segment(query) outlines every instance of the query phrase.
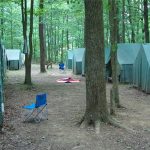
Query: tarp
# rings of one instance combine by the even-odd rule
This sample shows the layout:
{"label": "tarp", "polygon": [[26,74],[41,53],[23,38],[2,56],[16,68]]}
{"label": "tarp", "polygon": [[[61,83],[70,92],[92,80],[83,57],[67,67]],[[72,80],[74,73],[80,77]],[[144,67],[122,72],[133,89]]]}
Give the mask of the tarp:
{"label": "tarp", "polygon": [[105,64],[108,64],[110,60],[110,48],[105,48]]}
{"label": "tarp", "polygon": [[6,49],[6,53],[7,63],[8,69],[12,70],[16,70],[21,68],[22,61],[21,58],[21,51],[18,49]]}
{"label": "tarp", "polygon": [[67,53],[67,63],[66,61],[67,67],[68,69],[72,69],[73,59],[73,51],[72,50],[68,50]]}
{"label": "tarp", "polygon": [[15,60],[20,60],[20,55],[21,53],[19,49],[6,49],[6,53],[7,59],[8,61]]}
{"label": "tarp", "polygon": [[150,93],[150,44],[144,44],[146,45],[142,45],[142,47],[137,56],[133,66],[133,85],[137,87],[143,91],[147,92],[145,93]]}
{"label": "tarp", "polygon": [[121,43],[123,44],[118,44],[117,55],[117,59],[120,66],[121,67],[117,67],[120,68],[120,73],[117,74],[120,74],[120,82],[127,83],[132,83],[133,81],[133,65],[136,58],[141,48],[141,44],[135,43]]}
{"label": "tarp", "polygon": [[[110,59],[110,48],[105,48],[105,65],[107,65],[109,63]],[[82,75],[86,74],[85,73],[85,52],[82,59]],[[109,67],[107,67],[106,70],[106,76],[109,76],[107,75],[109,71]]]}
{"label": "tarp", "polygon": [[76,74],[82,74],[82,70],[84,67],[84,61],[83,63],[84,59],[83,57],[85,57],[85,48],[76,48],[78,49],[74,49],[73,52],[73,73]]}

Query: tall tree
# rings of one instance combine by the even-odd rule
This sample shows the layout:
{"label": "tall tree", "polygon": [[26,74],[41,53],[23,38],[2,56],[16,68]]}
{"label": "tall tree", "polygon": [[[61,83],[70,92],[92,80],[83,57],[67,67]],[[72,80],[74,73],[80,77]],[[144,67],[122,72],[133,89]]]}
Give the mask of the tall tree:
{"label": "tall tree", "polygon": [[45,61],[46,51],[45,47],[46,49],[45,42],[45,31],[43,17],[44,4],[44,0],[40,0],[39,3],[40,14],[39,15],[39,32],[40,46],[40,71],[42,72],[46,72],[45,65]]}
{"label": "tall tree", "polygon": [[133,3],[131,0],[127,0],[128,2],[129,7],[128,5],[129,13],[129,19],[131,30],[131,42],[134,43],[135,43],[135,34],[134,27],[133,18],[132,14],[133,16],[131,7]]}
{"label": "tall tree", "polygon": [[[66,18],[67,27],[66,32],[66,38],[67,46],[67,50],[69,50],[69,32],[68,27],[69,17],[67,13]],[[67,4],[69,5],[69,0],[67,0]]]}
{"label": "tall tree", "polygon": [[122,0],[122,42],[125,43],[125,0]]}
{"label": "tall tree", "polygon": [[[110,36],[111,52],[111,59],[112,73],[112,77],[113,85],[111,90],[112,90],[111,94],[112,104],[114,101],[117,107],[119,107],[120,106],[119,101],[118,83],[117,64],[117,7],[116,0],[109,0],[109,14],[110,32]],[[114,111],[110,112],[113,113],[113,112]]]}
{"label": "tall tree", "polygon": [[149,35],[149,27],[148,14],[148,0],[144,0],[143,2],[144,8],[144,28],[145,38],[145,42],[148,43],[149,43],[150,40],[148,39],[150,38]]}
{"label": "tall tree", "polygon": [[[1,30],[0,35],[0,40],[3,39],[4,33],[4,6],[2,5],[0,10],[1,12],[2,19],[1,17],[0,22]],[[2,4],[3,2],[3,0],[2,0]]]}
{"label": "tall tree", "polygon": [[[11,19],[10,21],[11,29],[10,27],[11,40],[11,49],[13,49],[13,20]],[[10,11],[11,11],[10,15],[11,13],[11,17],[12,19],[12,15],[13,13],[12,12],[12,5],[10,9],[11,9]]]}
{"label": "tall tree", "polygon": [[96,126],[100,121],[107,122],[108,120],[108,114],[106,98],[106,88],[104,76],[104,65],[105,67],[104,60],[104,35],[103,14],[103,1],[101,0],[84,0],[85,6],[85,46],[86,50],[85,57],[86,68],[85,66],[86,74],[86,109],[85,114],[82,121],[83,124],[89,124],[93,123]]}
{"label": "tall tree", "polygon": [[3,87],[4,73],[4,60],[3,56],[4,58],[3,53],[4,50],[1,43],[1,38],[0,40],[0,84],[1,82],[0,87],[0,134],[2,131],[3,126],[4,114],[4,94]]}
{"label": "tall tree", "polygon": [[28,85],[31,85],[32,84],[31,77],[31,64],[33,49],[32,41],[33,27],[33,8],[34,0],[31,0],[30,13],[30,24],[29,39],[29,50],[28,47],[27,40],[28,42],[27,37],[27,0],[21,0],[21,4],[22,18],[23,31],[24,45],[25,61],[25,81],[24,83]]}

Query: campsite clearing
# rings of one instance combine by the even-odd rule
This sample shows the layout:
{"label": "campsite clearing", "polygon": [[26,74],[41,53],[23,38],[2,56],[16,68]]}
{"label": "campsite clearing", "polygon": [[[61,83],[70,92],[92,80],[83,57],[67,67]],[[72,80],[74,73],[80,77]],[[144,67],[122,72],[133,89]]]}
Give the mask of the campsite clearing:
{"label": "campsite clearing", "polygon": [[[123,129],[116,128],[112,126],[104,124],[100,124],[100,131],[99,135],[94,132],[92,126],[85,129],[78,126],[77,124],[84,114],[86,98],[85,95],[85,78],[80,76],[73,75],[72,72],[67,70],[63,72],[58,70],[58,66],[54,65],[53,69],[49,69],[46,73],[39,73],[39,65],[32,65],[32,74],[33,88],[29,89],[23,85],[24,77],[24,69],[13,71],[8,71],[5,86],[5,111],[4,134],[0,134],[0,149],[7,150],[129,150],[149,150],[150,148],[150,96],[134,88],[130,85],[119,85],[120,97],[121,105],[125,107],[117,110],[117,114],[115,117],[120,123],[133,130],[135,132],[128,132]],[[31,123],[23,123],[22,120],[23,109],[20,107],[31,100],[35,99],[35,95],[42,92],[46,92],[48,95],[48,120],[44,120],[39,123],[29,122]],[[57,80],[64,77],[70,77],[80,79],[80,83],[59,83],[55,81]],[[107,98],[109,103],[109,99],[111,84],[107,84]]]}

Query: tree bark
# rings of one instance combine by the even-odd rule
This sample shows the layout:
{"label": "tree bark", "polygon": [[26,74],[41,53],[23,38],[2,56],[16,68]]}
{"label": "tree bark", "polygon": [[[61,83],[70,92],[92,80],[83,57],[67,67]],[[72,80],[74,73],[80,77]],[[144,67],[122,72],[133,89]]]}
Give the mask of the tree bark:
{"label": "tree bark", "polygon": [[118,86],[118,82],[117,65],[117,9],[116,0],[109,0],[109,8],[110,8],[109,12],[110,28],[110,34],[111,50],[111,58],[112,74],[112,79],[113,83],[112,90],[112,101],[114,101],[117,107],[120,107],[119,97]]}
{"label": "tree bark", "polygon": [[150,39],[149,41],[149,28],[148,15],[148,0],[144,0],[143,4],[144,2],[144,28],[145,38],[145,42],[148,43],[149,43]]}
{"label": "tree bark", "polygon": [[43,16],[43,12],[44,4],[44,0],[40,0],[39,3],[39,9],[41,10],[41,14],[39,16],[39,32],[40,46],[40,69],[41,73],[42,73],[46,72],[45,65],[45,58],[46,54],[45,43],[45,29],[44,31],[45,27],[44,29]]}
{"label": "tree bark", "polygon": [[[66,41],[67,45],[67,49],[68,51],[70,47],[69,46],[69,32],[68,28],[67,26],[66,32]],[[68,27],[68,25],[69,20],[68,19],[69,17],[67,13],[66,18],[66,22]],[[69,5],[69,0],[67,0],[67,4]]]}
{"label": "tree bark", "polygon": [[30,24],[29,39],[29,45],[30,51],[28,55],[28,60],[27,58],[26,64],[25,64],[27,69],[26,70],[26,74],[25,83],[31,85],[32,84],[31,77],[31,65],[33,50],[33,45],[32,41],[33,31],[33,14],[34,0],[31,0],[30,9]]}
{"label": "tree bark", "polygon": [[28,63],[28,53],[29,53],[27,41],[27,0],[21,0],[21,6],[22,18],[23,32],[24,46],[23,51],[25,54],[25,79],[24,83],[30,85],[31,85],[31,78],[30,69],[30,65]]}
{"label": "tree bark", "polygon": [[31,0],[30,16],[30,25],[29,40],[29,49],[28,51],[27,42],[27,0],[22,1],[24,0],[22,0],[21,3],[22,18],[23,30],[24,45],[25,61],[25,79],[24,83],[28,85],[31,85],[32,84],[31,77],[31,64],[33,49],[32,41],[33,27],[33,10],[34,0]]}
{"label": "tree bark", "polygon": [[122,0],[122,42],[125,43],[125,0]]}
{"label": "tree bark", "polygon": [[64,53],[63,49],[64,43],[63,45],[64,39],[64,30],[62,28],[62,32],[61,43],[61,62],[63,62],[64,58]]}
{"label": "tree bark", "polygon": [[[69,50],[69,31],[67,27],[66,34],[66,38],[67,46],[67,50]],[[67,24],[68,26],[68,14],[67,16],[67,20],[66,18]]]}
{"label": "tree bark", "polygon": [[132,18],[132,14],[130,6],[131,6],[131,1],[130,0],[126,0],[128,1],[129,9],[128,7],[129,11],[129,20],[131,28],[131,42],[134,43],[135,43],[135,37],[134,26]]}
{"label": "tree bark", "polygon": [[[11,28],[10,32],[11,36],[11,49],[13,49],[13,43],[14,45],[13,40],[13,21],[11,18],[10,23]],[[12,5],[11,7],[11,17],[12,19]]]}
{"label": "tree bark", "polygon": [[106,98],[106,86],[104,76],[104,66],[105,68],[104,59],[104,35],[103,14],[103,1],[101,0],[84,0],[85,6],[85,46],[86,50],[85,57],[85,61],[86,67],[85,65],[86,75],[86,110],[82,122],[84,122],[87,124],[93,123],[95,125],[100,121],[107,122],[108,120],[108,114]]}
{"label": "tree bark", "polygon": [[[2,6],[0,12],[1,10],[1,14],[2,16],[0,20],[1,28],[2,26],[0,33],[1,33],[0,36],[0,40],[3,39],[4,33],[4,6]],[[1,1],[3,2],[4,0]]]}

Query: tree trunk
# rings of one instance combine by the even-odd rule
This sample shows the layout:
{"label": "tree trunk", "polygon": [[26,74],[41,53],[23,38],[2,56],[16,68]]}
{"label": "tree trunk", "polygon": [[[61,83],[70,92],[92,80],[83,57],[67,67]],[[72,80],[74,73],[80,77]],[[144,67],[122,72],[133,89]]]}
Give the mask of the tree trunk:
{"label": "tree trunk", "polygon": [[116,0],[109,0],[109,8],[110,8],[109,12],[110,28],[110,34],[111,50],[111,58],[112,74],[112,79],[113,83],[112,90],[112,102],[113,100],[118,108],[120,105],[119,100],[118,83],[117,65],[117,27],[118,29],[117,24],[117,9]]}
{"label": "tree trunk", "polygon": [[[0,37],[1,39],[0,40],[3,39],[4,33],[4,8],[2,4],[1,11],[1,15],[2,15],[0,20],[1,28],[2,26],[0,33]],[[2,1],[3,3],[3,0]]]}
{"label": "tree trunk", "polygon": [[0,71],[0,84],[1,82],[0,87],[0,135],[1,133],[3,128],[4,114],[4,97],[3,84],[4,80],[3,82],[4,78],[4,66],[3,62],[4,64],[3,52],[4,48],[3,50],[1,43],[1,38],[0,40],[0,68],[1,66]]}
{"label": "tree trunk", "polygon": [[125,0],[122,0],[122,43],[125,43]]}
{"label": "tree trunk", "polygon": [[149,41],[149,28],[148,15],[148,0],[144,0],[144,28],[145,38],[145,42],[148,43],[149,43],[150,39]]}
{"label": "tree trunk", "polygon": [[54,60],[56,64],[57,61],[57,24],[55,22],[56,26],[55,24],[54,38]]}
{"label": "tree trunk", "polygon": [[103,14],[103,4],[102,0],[84,0],[85,6],[85,49],[86,47],[85,59],[86,67],[85,65],[86,75],[86,109],[85,114],[83,118],[83,122],[87,124],[91,124],[92,122],[95,126],[98,121],[108,122],[108,114],[106,98],[106,88],[104,76],[104,66],[105,68],[104,59],[104,35]]}
{"label": "tree trunk", "polygon": [[31,77],[31,64],[33,49],[32,42],[33,26],[33,10],[34,0],[31,0],[30,16],[30,25],[29,40],[29,45],[30,49],[28,51],[27,42],[27,0],[22,0],[21,3],[22,20],[23,27],[23,31],[24,45],[25,61],[25,81],[24,83],[28,85],[31,85],[32,84]]}
{"label": "tree trunk", "polygon": [[37,34],[36,30],[35,28],[33,36],[33,58],[36,63],[36,57],[37,59],[36,55],[37,51],[36,45],[37,47],[37,39],[36,32]]}
{"label": "tree trunk", "polygon": [[50,46],[50,36],[51,34],[49,26],[47,25],[46,29],[47,31],[47,40],[48,38],[47,42],[48,46],[47,47],[47,52],[48,58],[47,56],[47,61],[50,61],[51,59],[51,53],[50,49],[51,51]]}
{"label": "tree trunk", "polygon": [[21,5],[22,19],[23,30],[23,34],[24,44],[23,51],[25,54],[25,79],[24,83],[27,84],[31,85],[29,84],[31,84],[30,72],[30,68],[27,66],[29,66],[28,63],[28,55],[29,51],[28,53],[27,40],[27,0],[21,0]]}
{"label": "tree trunk", "polygon": [[[67,50],[69,50],[69,32],[67,27],[66,34],[66,38],[67,46]],[[67,16],[67,26],[68,24],[68,14]]]}
{"label": "tree trunk", "polygon": [[[66,41],[67,45],[67,49],[68,51],[70,47],[69,46],[69,32],[68,28],[67,26],[66,32]],[[67,25],[68,27],[68,20],[69,22],[68,18],[69,18],[67,13],[66,20]],[[67,4],[69,5],[69,0],[67,0]]]}
{"label": "tree trunk", "polygon": [[[119,24],[120,24],[120,16],[119,15],[120,14],[120,11],[119,11],[119,3],[120,1],[117,1],[116,4],[118,7],[116,8],[116,14],[118,14],[117,18],[116,18],[116,23],[117,23],[117,43],[120,43],[121,42],[121,38],[120,38],[120,27],[119,27]],[[126,36],[124,35],[124,36]],[[108,19],[109,20],[109,19]],[[124,38],[125,38],[125,37]]]}
{"label": "tree trunk", "polygon": [[31,2],[30,6],[31,4],[30,9],[30,24],[29,39],[29,44],[30,52],[27,54],[25,54],[29,56],[26,56],[27,58],[25,62],[26,73],[25,76],[25,84],[31,85],[32,84],[31,77],[31,65],[33,50],[33,45],[32,41],[33,31],[33,12],[34,0],[31,0]]}
{"label": "tree trunk", "polygon": [[45,30],[44,29],[43,16],[44,0],[40,0],[39,5],[39,9],[41,10],[41,14],[39,16],[39,32],[40,46],[40,69],[41,73],[42,73],[46,72],[45,65],[45,58],[46,54],[45,45],[45,31],[44,33]]}
{"label": "tree trunk", "polygon": [[24,83],[28,85],[32,85],[31,76],[31,62],[28,54],[25,54],[25,82]]}
{"label": "tree trunk", "polygon": [[[61,62],[63,62],[64,58],[64,53],[63,49],[64,45],[64,29],[62,29],[61,42]],[[65,18],[63,16],[63,24],[65,22]]]}
{"label": "tree trunk", "polygon": [[[10,29],[11,36],[11,49],[13,49],[13,20],[12,19],[10,20],[11,30]],[[12,17],[12,5],[11,7],[11,19]]]}
{"label": "tree trunk", "polygon": [[134,43],[135,43],[135,37],[134,26],[132,18],[132,14],[130,6],[131,6],[131,2],[132,1],[128,0],[129,10],[129,20],[131,28],[131,42]]}

